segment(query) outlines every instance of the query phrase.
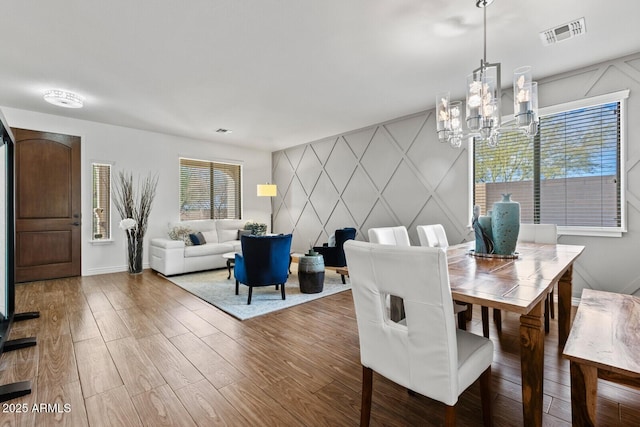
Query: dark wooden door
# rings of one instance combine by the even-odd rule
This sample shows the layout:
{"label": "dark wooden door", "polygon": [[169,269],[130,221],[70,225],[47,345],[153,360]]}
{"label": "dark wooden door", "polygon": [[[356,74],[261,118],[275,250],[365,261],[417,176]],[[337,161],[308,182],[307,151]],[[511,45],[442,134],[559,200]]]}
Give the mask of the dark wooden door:
{"label": "dark wooden door", "polygon": [[21,282],[81,275],[81,230],[80,137],[13,128],[13,132],[16,139],[16,215],[16,250],[15,265],[16,281]]}

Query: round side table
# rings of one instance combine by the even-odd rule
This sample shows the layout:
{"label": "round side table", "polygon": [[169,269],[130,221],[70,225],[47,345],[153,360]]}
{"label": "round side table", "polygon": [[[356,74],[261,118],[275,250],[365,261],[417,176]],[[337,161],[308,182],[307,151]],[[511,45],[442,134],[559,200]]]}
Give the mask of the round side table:
{"label": "round side table", "polygon": [[222,257],[226,259],[226,264],[228,271],[228,275],[227,279],[229,280],[231,277],[231,267],[235,265],[235,258],[236,252],[229,252],[222,255]]}

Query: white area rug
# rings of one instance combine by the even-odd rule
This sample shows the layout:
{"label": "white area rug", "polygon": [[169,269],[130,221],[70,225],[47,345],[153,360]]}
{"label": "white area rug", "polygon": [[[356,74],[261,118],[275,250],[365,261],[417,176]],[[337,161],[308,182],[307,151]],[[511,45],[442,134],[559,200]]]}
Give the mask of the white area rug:
{"label": "white area rug", "polygon": [[241,320],[247,319],[307,302],[343,291],[352,289],[347,277],[347,284],[343,285],[340,276],[332,270],[326,270],[323,291],[315,294],[305,294],[300,292],[297,274],[297,263],[291,266],[292,272],[286,283],[286,299],[282,301],[280,289],[276,291],[274,286],[262,287],[254,287],[251,304],[247,305],[248,292],[249,288],[241,283],[239,289],[239,295],[235,295],[235,281],[232,270],[231,279],[227,279],[227,270],[223,269],[166,277],[170,281],[198,297],[237,318]]}

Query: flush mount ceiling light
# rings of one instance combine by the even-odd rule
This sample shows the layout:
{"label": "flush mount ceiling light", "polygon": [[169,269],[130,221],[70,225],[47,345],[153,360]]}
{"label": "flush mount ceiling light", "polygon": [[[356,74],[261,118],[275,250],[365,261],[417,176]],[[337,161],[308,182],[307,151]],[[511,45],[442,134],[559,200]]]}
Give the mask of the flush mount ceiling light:
{"label": "flush mount ceiling light", "polygon": [[83,99],[78,95],[74,93],[62,90],[56,89],[51,89],[44,92],[44,100],[54,105],[55,105],[67,108],[83,108]]}
{"label": "flush mount ceiling light", "polygon": [[480,67],[476,69],[467,78],[466,117],[467,133],[463,132],[462,125],[462,101],[450,102],[450,92],[438,94],[436,100],[436,109],[437,131],[440,142],[448,142],[454,148],[460,147],[463,138],[472,137],[487,141],[490,146],[497,145],[501,131],[519,129],[529,137],[536,135],[538,128],[538,114],[537,83],[532,81],[531,70],[529,66],[519,68],[514,71],[513,83],[514,101],[514,114],[515,124],[503,126],[501,122],[501,76],[500,63],[488,63],[486,59],[486,9],[494,0],[476,0],[476,6],[483,9],[484,17],[483,25],[484,47],[484,55],[480,62]]}

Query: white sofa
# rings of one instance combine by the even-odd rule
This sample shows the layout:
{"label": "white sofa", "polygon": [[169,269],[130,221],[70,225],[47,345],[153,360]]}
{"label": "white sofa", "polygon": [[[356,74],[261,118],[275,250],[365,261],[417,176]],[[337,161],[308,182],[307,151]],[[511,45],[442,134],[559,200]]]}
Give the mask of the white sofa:
{"label": "white sofa", "polygon": [[[167,276],[192,272],[226,267],[226,260],[221,256],[225,253],[240,251],[241,247],[238,232],[244,228],[246,220],[236,220],[222,219],[220,220],[194,220],[168,223],[167,236],[159,238],[152,238],[149,245],[150,255],[150,268]],[[207,244],[193,246],[187,245],[184,240],[174,240],[169,237],[170,231],[176,227],[186,227],[193,233],[202,232]]]}

